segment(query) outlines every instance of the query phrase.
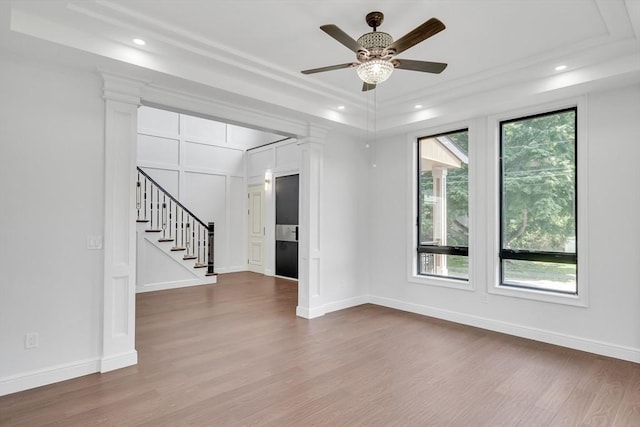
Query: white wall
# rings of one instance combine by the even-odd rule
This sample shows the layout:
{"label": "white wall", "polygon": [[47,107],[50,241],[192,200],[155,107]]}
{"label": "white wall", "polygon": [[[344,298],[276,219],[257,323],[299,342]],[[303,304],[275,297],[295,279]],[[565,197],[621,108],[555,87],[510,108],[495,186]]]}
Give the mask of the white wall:
{"label": "white wall", "polygon": [[[75,374],[95,371],[101,350],[103,275],[103,251],[87,249],[87,236],[102,236],[104,227],[104,104],[101,79],[98,75],[43,64],[6,53],[0,56],[0,226],[0,394],[11,388],[16,376],[36,377],[41,369],[59,367],[61,377],[70,369]],[[39,332],[39,348],[24,350],[24,335],[31,332]]]}
{"label": "white wall", "polygon": [[[219,273],[246,270],[246,226],[244,221],[245,203],[245,146],[261,142],[265,138],[277,137],[266,133],[261,138],[259,132],[201,118],[143,106],[139,108],[137,162],[146,172],[204,222],[214,221],[216,225],[215,254],[215,271]],[[139,269],[142,282],[155,276],[145,270],[145,264],[140,264]]]}
{"label": "white wall", "polygon": [[[408,282],[407,232],[413,225],[408,218],[411,206],[410,188],[407,177],[412,164],[407,153],[407,135],[400,135],[377,143],[375,158],[377,166],[371,175],[371,288],[372,302],[523,336],[632,360],[640,361],[640,247],[636,244],[640,231],[640,222],[636,220],[640,211],[640,192],[636,190],[640,179],[640,169],[637,164],[640,157],[640,86],[633,86],[591,94],[587,97],[587,113],[578,119],[587,121],[586,126],[588,142],[588,180],[577,185],[587,187],[589,228],[578,233],[589,233],[589,260],[585,266],[589,287],[589,304],[585,308],[504,296],[487,293],[486,275],[473,283],[474,291],[460,290]],[[489,143],[486,132],[478,132],[479,138],[469,142],[480,147]],[[477,176],[486,176],[486,165],[480,161],[470,166],[478,171]],[[484,212],[487,201],[479,196],[473,208]],[[487,117],[479,117],[469,121],[486,126]],[[491,229],[491,225],[476,223],[477,231]],[[491,254],[484,254],[487,263],[493,262]],[[475,182],[476,188],[482,190],[482,182]],[[480,269],[487,270],[487,265],[475,265]]]}
{"label": "white wall", "polygon": [[329,132],[323,154],[323,166],[321,190],[321,208],[320,223],[321,269],[320,274],[323,291],[322,298],[327,312],[366,302],[370,277],[369,245],[371,241],[369,230],[369,195],[371,190],[369,181],[371,168],[369,157],[370,153],[364,142],[336,132]]}

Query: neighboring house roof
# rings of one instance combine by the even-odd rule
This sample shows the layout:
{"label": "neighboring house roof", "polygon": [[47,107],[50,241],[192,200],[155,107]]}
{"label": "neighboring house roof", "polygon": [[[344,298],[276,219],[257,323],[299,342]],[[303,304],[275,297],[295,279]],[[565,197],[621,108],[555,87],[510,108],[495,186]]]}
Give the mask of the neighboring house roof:
{"label": "neighboring house roof", "polygon": [[468,155],[452,140],[447,136],[440,136],[435,138],[446,148],[459,159],[463,164],[468,164]]}
{"label": "neighboring house roof", "polygon": [[446,168],[459,168],[464,164],[468,164],[468,156],[460,147],[447,136],[438,136],[434,137],[424,138],[420,139],[421,171],[431,170],[435,167]]}

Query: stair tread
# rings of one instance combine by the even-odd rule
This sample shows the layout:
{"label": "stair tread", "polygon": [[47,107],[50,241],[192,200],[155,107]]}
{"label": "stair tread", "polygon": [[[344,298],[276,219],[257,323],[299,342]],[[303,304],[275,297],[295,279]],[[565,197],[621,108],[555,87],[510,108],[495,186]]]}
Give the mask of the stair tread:
{"label": "stair tread", "polygon": [[136,222],[139,223],[147,223],[151,220],[147,219],[137,219]]}
{"label": "stair tread", "polygon": [[175,240],[172,238],[162,238],[158,239],[158,242],[172,242]]}
{"label": "stair tread", "polygon": [[146,229],[145,232],[155,233],[160,232],[162,232],[162,229]]}
{"label": "stair tread", "polygon": [[183,247],[182,247],[173,247],[172,246],[171,251],[183,251],[187,249]]}

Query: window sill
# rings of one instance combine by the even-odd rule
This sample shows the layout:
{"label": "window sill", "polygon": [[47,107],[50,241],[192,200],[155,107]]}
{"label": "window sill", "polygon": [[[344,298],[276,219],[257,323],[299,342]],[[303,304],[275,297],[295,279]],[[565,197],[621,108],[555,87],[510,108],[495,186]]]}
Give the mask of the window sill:
{"label": "window sill", "polygon": [[457,279],[434,276],[419,275],[415,274],[410,274],[408,278],[409,282],[418,284],[423,285],[443,287],[447,288],[464,290],[469,291],[474,291],[474,287],[472,285],[468,280],[462,279]]}
{"label": "window sill", "polygon": [[579,295],[564,294],[554,292],[535,289],[521,288],[517,288],[501,285],[489,287],[488,292],[492,294],[510,297],[539,301],[572,306],[581,307],[588,307],[586,298]]}

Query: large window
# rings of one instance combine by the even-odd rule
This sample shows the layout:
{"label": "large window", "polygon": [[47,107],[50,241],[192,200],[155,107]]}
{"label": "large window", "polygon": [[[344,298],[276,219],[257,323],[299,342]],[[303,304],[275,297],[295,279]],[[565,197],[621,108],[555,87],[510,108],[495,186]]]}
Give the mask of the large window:
{"label": "large window", "polygon": [[526,288],[558,293],[577,295],[577,283],[576,152],[577,112],[576,108],[552,112],[500,122],[500,157],[501,181],[500,238],[501,282],[503,286]]}
{"label": "large window", "polygon": [[417,273],[421,275],[439,276],[457,279],[469,279],[468,256],[469,227],[468,216],[468,130],[461,130],[453,132],[425,137],[418,139],[418,221]]}

